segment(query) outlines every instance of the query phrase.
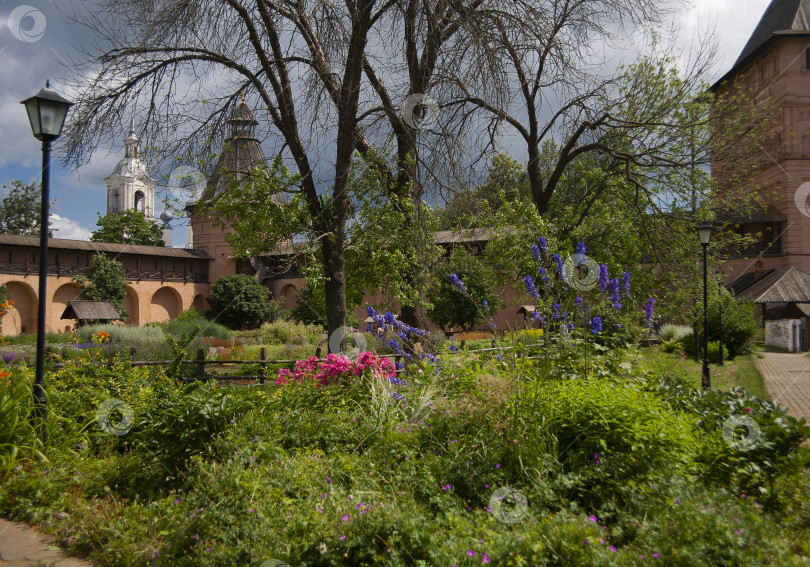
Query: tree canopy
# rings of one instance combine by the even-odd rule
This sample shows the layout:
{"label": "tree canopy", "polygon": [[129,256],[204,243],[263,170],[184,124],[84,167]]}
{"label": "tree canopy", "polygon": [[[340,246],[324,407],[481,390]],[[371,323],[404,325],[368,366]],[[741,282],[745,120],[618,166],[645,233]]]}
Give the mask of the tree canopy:
{"label": "tree canopy", "polygon": [[158,224],[147,220],[144,214],[133,209],[128,209],[119,213],[111,213],[104,216],[98,215],[97,224],[100,228],[91,234],[91,241],[139,245],[164,246],[162,232]]}
{"label": "tree canopy", "polygon": [[[39,184],[25,184],[18,180],[13,180],[10,187],[3,185],[3,190],[8,192],[0,206],[0,233],[25,236],[39,236],[41,223],[41,189]],[[53,231],[49,229],[49,236],[53,238]]]}
{"label": "tree canopy", "polygon": [[209,318],[231,329],[237,329],[256,328],[269,319],[271,312],[269,290],[263,286],[254,278],[245,274],[236,274],[228,276],[221,277],[211,286],[211,296],[207,299],[210,307]]}
{"label": "tree canopy", "polygon": [[99,252],[94,255],[84,275],[74,276],[73,280],[80,284],[81,288],[80,297],[85,300],[108,301],[114,305],[119,314],[121,320],[125,320],[129,315],[125,308],[127,282],[123,266],[120,262],[114,260]]}

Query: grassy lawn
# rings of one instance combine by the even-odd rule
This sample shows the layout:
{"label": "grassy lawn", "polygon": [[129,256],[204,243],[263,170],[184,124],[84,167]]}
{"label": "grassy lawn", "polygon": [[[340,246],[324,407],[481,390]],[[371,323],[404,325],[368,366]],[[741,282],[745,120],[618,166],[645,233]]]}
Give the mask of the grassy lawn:
{"label": "grassy lawn", "polygon": [[[748,355],[741,355],[732,360],[726,360],[723,367],[710,363],[710,373],[712,388],[727,391],[734,387],[744,387],[751,395],[764,399],[769,399],[767,394],[763,377],[755,365],[756,352]],[[700,387],[702,378],[702,361],[695,362],[693,356],[687,356],[682,354],[662,352],[658,345],[637,349],[637,353],[643,361],[661,363],[677,369],[696,387]]]}

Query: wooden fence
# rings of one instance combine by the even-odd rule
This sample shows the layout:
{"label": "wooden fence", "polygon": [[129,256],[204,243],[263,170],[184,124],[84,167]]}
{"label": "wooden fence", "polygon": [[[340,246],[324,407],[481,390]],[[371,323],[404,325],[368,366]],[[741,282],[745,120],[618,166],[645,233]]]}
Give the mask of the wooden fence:
{"label": "wooden fence", "polygon": [[[193,376],[184,380],[187,382],[205,380],[229,381],[246,380],[257,380],[258,384],[264,385],[266,380],[268,367],[273,366],[286,366],[291,368],[299,360],[295,359],[287,360],[268,360],[266,348],[261,347],[258,360],[206,360],[205,349],[198,349],[194,360],[181,360],[180,364],[191,366],[194,370]],[[206,373],[206,365],[224,366],[229,365],[258,365],[260,373],[251,375],[219,375]],[[468,353],[477,353],[510,350],[515,346],[498,347],[493,339],[491,348],[465,350],[465,340],[460,343],[461,349]],[[176,361],[132,361],[128,363],[131,367],[148,366],[169,366]],[[379,355],[377,356],[393,359],[396,364],[402,361],[403,355],[398,354]],[[71,364],[69,362],[48,364],[49,368],[63,368]],[[115,364],[111,362],[99,363],[83,363],[83,365],[100,366],[107,366],[111,367]],[[325,360],[321,356],[322,352],[319,346],[314,354],[321,362]],[[398,369],[397,373],[404,372],[404,369]],[[530,360],[541,357],[530,356]]]}

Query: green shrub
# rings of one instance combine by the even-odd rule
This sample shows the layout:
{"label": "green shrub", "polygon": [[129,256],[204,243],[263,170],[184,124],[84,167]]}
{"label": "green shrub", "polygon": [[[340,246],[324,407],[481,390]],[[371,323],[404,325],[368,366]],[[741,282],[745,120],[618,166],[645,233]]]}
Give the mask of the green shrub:
{"label": "green shrub", "polygon": [[151,341],[152,342],[161,343],[165,341],[165,336],[163,330],[159,327],[141,327],[107,324],[78,327],[76,333],[79,343],[83,343],[91,341],[94,334],[103,331],[110,335],[109,340],[110,344]]}
{"label": "green shrub", "polygon": [[[694,335],[690,333],[686,335],[677,343],[680,350],[690,356],[694,356]],[[711,363],[715,364],[719,362],[719,345],[718,341],[712,341],[708,343],[708,359]],[[724,360],[731,360],[730,350],[724,342],[723,348]],[[703,351],[703,342],[699,346],[699,357],[702,361]]]}
{"label": "green shrub", "polygon": [[278,321],[273,323],[265,323],[261,328],[261,334],[264,344],[307,344],[316,345],[321,342],[324,331],[322,326],[311,324],[307,324],[291,321]]}
{"label": "green shrub", "polygon": [[245,274],[236,274],[221,277],[215,281],[211,288],[211,295],[208,300],[210,307],[209,318],[229,328],[238,329],[253,328],[258,327],[270,317],[269,290],[254,278]]}
{"label": "green shrub", "polygon": [[666,341],[675,340],[675,341],[679,340],[686,335],[692,333],[692,328],[686,325],[664,324],[658,333],[662,340]]}
{"label": "green shrub", "polygon": [[179,336],[197,326],[200,327],[196,336],[203,337],[208,337],[222,339],[229,339],[232,333],[225,327],[202,318],[194,319],[190,318],[169,320],[165,325],[166,332],[174,336]]}
{"label": "green shrub", "polygon": [[[723,342],[727,347],[731,358],[750,352],[750,346],[756,336],[760,332],[760,328],[756,321],[754,313],[755,307],[753,303],[736,301],[732,295],[723,288],[722,294],[718,299],[718,294],[709,294],[708,315],[708,337],[710,342],[719,340],[722,321],[722,336]],[[703,334],[703,306],[702,302],[695,306],[696,324],[699,334]],[[722,306],[722,317],[719,310]],[[683,342],[685,349],[687,345]]]}

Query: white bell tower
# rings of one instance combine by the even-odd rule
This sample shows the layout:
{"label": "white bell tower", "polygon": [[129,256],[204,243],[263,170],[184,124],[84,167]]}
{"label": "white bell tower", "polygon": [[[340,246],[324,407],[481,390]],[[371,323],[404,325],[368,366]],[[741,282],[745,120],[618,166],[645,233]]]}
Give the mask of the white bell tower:
{"label": "white bell tower", "polygon": [[124,139],[125,155],[108,177],[104,179],[107,187],[107,214],[116,213],[131,209],[144,213],[145,217],[156,222],[154,216],[154,189],[156,181],[150,177],[145,165],[139,156],[139,140],[134,133],[134,122],[128,136]]}

